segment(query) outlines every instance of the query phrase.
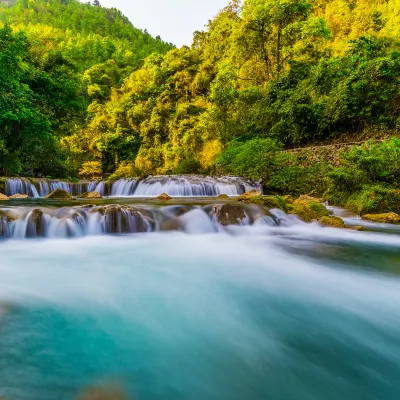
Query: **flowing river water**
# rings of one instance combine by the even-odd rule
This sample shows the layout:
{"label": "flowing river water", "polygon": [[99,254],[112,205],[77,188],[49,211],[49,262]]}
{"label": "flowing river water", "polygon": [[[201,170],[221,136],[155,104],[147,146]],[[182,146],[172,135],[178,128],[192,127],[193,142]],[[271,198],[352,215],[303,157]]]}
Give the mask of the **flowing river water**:
{"label": "flowing river water", "polygon": [[[85,387],[115,381],[125,390],[128,399],[159,400],[265,400],[398,400],[400,396],[400,230],[367,223],[365,232],[324,228],[316,224],[306,224],[277,210],[262,215],[255,209],[245,209],[245,216],[235,225],[227,224],[215,203],[164,207],[134,204],[149,225],[139,222],[134,212],[134,225],[115,223],[115,216],[106,221],[107,212],[100,208],[96,211],[77,205],[61,212],[58,207],[28,202],[16,207],[19,219],[10,221],[10,232],[14,232],[20,220],[20,235],[11,234],[0,243],[0,398],[11,400],[73,400]],[[31,228],[28,216],[34,209],[41,209],[40,220],[49,227],[69,223],[70,229]],[[89,222],[92,217],[101,228],[96,231]],[[359,225],[359,220],[348,216],[349,222]],[[177,230],[170,230],[172,219]]]}

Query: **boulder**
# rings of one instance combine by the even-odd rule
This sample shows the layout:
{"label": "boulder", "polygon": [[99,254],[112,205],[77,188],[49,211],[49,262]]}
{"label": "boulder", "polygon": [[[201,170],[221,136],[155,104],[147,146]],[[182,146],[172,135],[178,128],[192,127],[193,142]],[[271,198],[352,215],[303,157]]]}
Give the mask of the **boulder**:
{"label": "boulder", "polygon": [[246,214],[244,209],[241,205],[229,204],[219,204],[213,206],[211,212],[212,216],[217,220],[217,222],[224,226],[233,225],[241,225],[242,221],[246,219]]}
{"label": "boulder", "polygon": [[248,203],[261,205],[271,209],[277,208],[286,211],[286,205],[285,201],[281,198],[277,196],[255,196],[248,199],[243,201],[243,202]]}
{"label": "boulder", "polygon": [[93,209],[89,212],[98,212],[99,214],[104,216],[105,229],[106,233],[117,233],[121,234],[143,232],[147,232],[149,225],[148,221],[144,216],[142,210],[133,207],[117,205],[110,205],[99,208]]}
{"label": "boulder", "polygon": [[0,194],[0,201],[5,201],[9,200],[9,197],[1,193]]}
{"label": "boulder", "polygon": [[73,198],[71,194],[61,189],[57,189],[51,193],[47,196],[46,195],[45,199],[51,199],[68,200],[72,200]]}
{"label": "boulder", "polygon": [[179,218],[172,218],[161,222],[160,225],[160,230],[163,231],[173,231],[180,230],[182,227],[182,223]]}
{"label": "boulder", "polygon": [[101,194],[95,191],[91,191],[93,192],[86,192],[78,196],[78,198],[95,199],[100,199],[102,198]]}
{"label": "boulder", "polygon": [[400,224],[400,215],[396,214],[397,213],[389,212],[391,213],[373,214],[367,214],[362,216],[363,219],[370,221],[379,223]]}
{"label": "boulder", "polygon": [[30,215],[29,220],[27,227],[26,237],[43,237],[45,232],[45,226],[43,216],[43,212],[39,209],[34,209]]}
{"label": "boulder", "polygon": [[27,199],[29,196],[26,194],[16,194],[14,195],[9,197],[9,199]]}
{"label": "boulder", "polygon": [[238,201],[246,201],[253,197],[262,196],[262,192],[254,189],[244,193],[238,197]]}
{"label": "boulder", "polygon": [[364,227],[362,226],[356,226],[350,225],[346,225],[346,228],[349,229],[357,231],[364,231]]}
{"label": "boulder", "polygon": [[293,202],[293,205],[290,205],[290,209],[289,213],[294,214],[298,216],[305,222],[311,222],[314,220],[319,220],[323,217],[328,217],[329,213],[327,209],[324,204],[320,203],[318,199],[308,196],[301,196]]}
{"label": "boulder", "polygon": [[311,202],[309,201],[320,203],[321,201],[321,199],[317,198],[307,195],[301,195],[299,198],[293,201],[294,204],[304,202]]}
{"label": "boulder", "polygon": [[156,200],[167,201],[172,200],[172,197],[165,193],[164,193],[160,195],[153,200]]}
{"label": "boulder", "polygon": [[221,194],[216,198],[220,200],[225,200],[229,199],[229,196],[225,194]]}
{"label": "boulder", "polygon": [[319,221],[320,224],[327,227],[338,228],[345,228],[345,226],[344,222],[340,217],[332,216],[323,216]]}

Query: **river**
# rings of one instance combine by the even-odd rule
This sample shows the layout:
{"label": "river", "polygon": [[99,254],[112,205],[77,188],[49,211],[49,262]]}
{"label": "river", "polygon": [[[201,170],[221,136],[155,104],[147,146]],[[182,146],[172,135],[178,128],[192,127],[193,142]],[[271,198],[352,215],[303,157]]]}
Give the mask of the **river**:
{"label": "river", "polygon": [[400,398],[400,236],[398,231],[378,232],[361,232],[323,228],[315,224],[280,224],[255,224],[251,226],[232,226],[217,231],[155,232],[116,236],[92,236],[69,239],[6,240],[0,244],[0,395],[10,400],[75,399],[83,388],[106,382],[117,382],[126,392],[129,399],[158,400],[265,400],[396,400]]}

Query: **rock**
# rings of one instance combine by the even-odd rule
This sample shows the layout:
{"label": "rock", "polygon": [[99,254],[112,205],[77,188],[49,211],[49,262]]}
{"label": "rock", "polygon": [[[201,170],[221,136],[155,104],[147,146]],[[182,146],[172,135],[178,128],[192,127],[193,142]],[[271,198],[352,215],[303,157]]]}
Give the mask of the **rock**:
{"label": "rock", "polygon": [[160,223],[160,230],[163,231],[173,231],[180,230],[182,227],[182,223],[179,218],[171,218]]}
{"label": "rock", "polygon": [[362,226],[356,226],[350,225],[346,225],[346,228],[349,229],[357,231],[364,231],[364,227]]}
{"label": "rock", "polygon": [[329,213],[326,207],[321,203],[320,203],[318,199],[308,196],[300,196],[300,198],[296,199],[290,207],[289,214],[294,214],[298,216],[305,222],[311,222],[314,220],[319,220],[323,217],[328,217]]}
{"label": "rock", "polygon": [[270,209],[277,208],[279,209],[286,210],[286,205],[282,198],[281,198],[274,196],[255,196],[248,199],[243,201],[243,202],[248,203],[262,205]]}
{"label": "rock", "polygon": [[9,199],[27,199],[29,196],[26,194],[16,194],[14,195],[9,197]]}
{"label": "rock", "polygon": [[9,197],[1,193],[0,194],[0,201],[5,201],[9,200]]}
{"label": "rock", "polygon": [[132,207],[117,205],[110,205],[96,209],[92,209],[91,212],[97,212],[104,216],[105,229],[106,233],[120,233],[124,234],[128,233],[147,232],[149,225],[141,210]]}
{"label": "rock", "polygon": [[240,225],[242,221],[246,219],[246,214],[243,207],[239,205],[229,204],[220,204],[212,206],[211,214],[216,218],[217,222],[224,226],[233,225]]}
{"label": "rock", "polygon": [[164,193],[160,195],[153,200],[158,200],[165,201],[172,200],[172,197],[165,193]]}
{"label": "rock", "polygon": [[321,203],[321,199],[317,198],[307,195],[302,195],[297,199],[292,202],[295,204],[296,204],[304,202],[312,202]]}
{"label": "rock", "polygon": [[104,386],[88,388],[78,395],[77,400],[128,400],[128,398],[122,389],[112,386],[108,387],[104,385]]}
{"label": "rock", "polygon": [[370,221],[379,223],[400,224],[400,215],[392,212],[391,213],[373,214],[367,214],[362,216],[363,219]]}
{"label": "rock", "polygon": [[47,196],[46,195],[45,199],[51,199],[68,200],[72,200],[73,198],[71,194],[61,189],[57,189],[51,193]]}
{"label": "rock", "polygon": [[229,199],[229,196],[225,194],[221,194],[216,198],[220,200],[225,199]]}
{"label": "rock", "polygon": [[238,201],[246,201],[253,197],[259,196],[263,196],[262,195],[261,191],[259,191],[254,189],[244,193],[238,197]]}
{"label": "rock", "polygon": [[31,214],[29,220],[29,222],[27,226],[26,237],[42,237],[44,236],[45,226],[43,218],[43,212],[39,209],[34,209]]}
{"label": "rock", "polygon": [[334,216],[324,216],[319,220],[320,224],[327,227],[340,228],[345,228],[345,226],[344,222],[341,218]]}
{"label": "rock", "polygon": [[78,196],[78,198],[96,199],[100,199],[102,198],[101,194],[95,191],[91,191],[93,192],[86,192]]}

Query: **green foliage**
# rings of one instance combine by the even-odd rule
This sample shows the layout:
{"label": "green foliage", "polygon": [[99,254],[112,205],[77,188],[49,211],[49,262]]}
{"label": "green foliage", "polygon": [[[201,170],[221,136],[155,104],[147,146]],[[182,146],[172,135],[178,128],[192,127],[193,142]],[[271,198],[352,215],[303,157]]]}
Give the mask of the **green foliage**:
{"label": "green foliage", "polygon": [[282,149],[282,147],[272,139],[254,139],[244,143],[236,142],[232,143],[217,161],[227,171],[235,175],[242,176],[246,176],[250,178],[255,179],[262,177],[268,179],[269,175],[276,166],[276,158],[275,153]]}
{"label": "green foliage", "polygon": [[27,170],[35,170],[47,174],[76,177],[85,162],[99,160],[103,172],[123,177],[138,174],[198,173],[216,171],[263,180],[267,190],[276,193],[298,194],[328,190],[328,194],[343,198],[372,184],[396,186],[399,179],[399,142],[393,141],[381,146],[367,146],[344,155],[340,166],[333,168],[326,162],[310,163],[300,157],[279,152],[284,149],[333,140],[340,141],[343,135],[357,135],[369,130],[383,130],[396,133],[400,125],[399,97],[400,89],[400,1],[358,0],[233,0],[210,22],[204,32],[195,32],[193,46],[179,49],[136,28],[117,10],[72,0],[18,0],[9,7],[0,4],[0,21],[12,23],[0,32],[0,168],[2,174],[17,174]]}

